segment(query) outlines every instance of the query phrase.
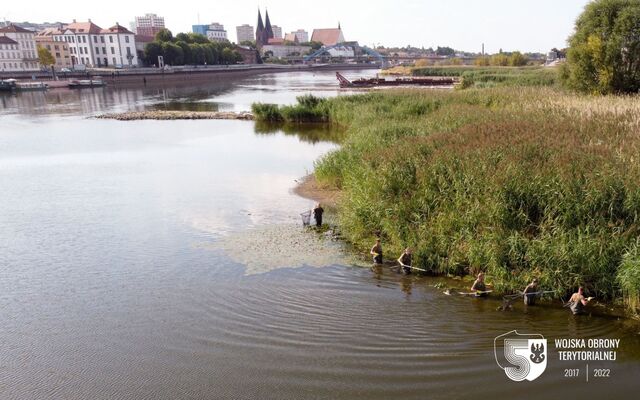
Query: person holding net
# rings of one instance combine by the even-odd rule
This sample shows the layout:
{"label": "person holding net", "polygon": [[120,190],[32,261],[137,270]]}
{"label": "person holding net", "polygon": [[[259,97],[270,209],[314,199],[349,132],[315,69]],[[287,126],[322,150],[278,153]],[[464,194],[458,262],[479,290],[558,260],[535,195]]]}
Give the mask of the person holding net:
{"label": "person holding net", "polygon": [[373,257],[373,262],[378,265],[383,263],[383,254],[382,250],[381,241],[378,237],[375,244],[371,249],[370,253]]}
{"label": "person holding net", "polygon": [[322,225],[322,221],[324,210],[319,202],[316,206],[313,210],[313,215],[316,222],[316,226],[319,227],[323,226]]}

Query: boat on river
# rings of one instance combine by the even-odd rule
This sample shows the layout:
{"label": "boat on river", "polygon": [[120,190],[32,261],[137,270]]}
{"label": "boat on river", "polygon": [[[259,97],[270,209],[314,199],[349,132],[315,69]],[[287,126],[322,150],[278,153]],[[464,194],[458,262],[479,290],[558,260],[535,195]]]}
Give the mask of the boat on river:
{"label": "boat on river", "polygon": [[106,86],[106,82],[104,80],[100,79],[88,79],[84,80],[74,80],[69,83],[68,86],[71,89],[78,89],[89,88],[102,87]]}
{"label": "boat on river", "polygon": [[336,72],[336,76],[339,82],[340,88],[360,88],[383,87],[414,86],[426,86],[430,87],[441,86],[452,86],[458,82],[457,79],[450,77],[408,77],[392,79],[388,80],[384,78],[361,78],[351,81],[338,72]]}
{"label": "boat on river", "polygon": [[48,86],[46,83],[33,81],[25,82],[21,82],[14,79],[7,79],[5,80],[0,80],[0,91],[10,92],[21,91],[36,91],[47,90]]}

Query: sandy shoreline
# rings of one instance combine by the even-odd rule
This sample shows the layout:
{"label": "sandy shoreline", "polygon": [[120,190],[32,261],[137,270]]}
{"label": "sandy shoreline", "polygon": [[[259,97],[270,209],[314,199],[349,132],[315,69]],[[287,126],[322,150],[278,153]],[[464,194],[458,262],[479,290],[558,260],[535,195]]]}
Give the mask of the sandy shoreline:
{"label": "sandy shoreline", "polygon": [[299,196],[308,199],[321,203],[323,206],[331,208],[336,208],[340,198],[341,192],[336,189],[326,187],[318,182],[313,174],[310,174],[298,181],[298,185],[291,191]]}

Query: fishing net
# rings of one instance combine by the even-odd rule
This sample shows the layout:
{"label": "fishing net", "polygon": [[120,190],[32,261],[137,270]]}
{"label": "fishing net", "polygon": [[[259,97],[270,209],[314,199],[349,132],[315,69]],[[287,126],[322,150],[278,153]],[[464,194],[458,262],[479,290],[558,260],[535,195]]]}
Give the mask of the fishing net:
{"label": "fishing net", "polygon": [[312,213],[311,211],[307,211],[300,214],[302,219],[303,226],[307,226],[310,225],[310,221]]}

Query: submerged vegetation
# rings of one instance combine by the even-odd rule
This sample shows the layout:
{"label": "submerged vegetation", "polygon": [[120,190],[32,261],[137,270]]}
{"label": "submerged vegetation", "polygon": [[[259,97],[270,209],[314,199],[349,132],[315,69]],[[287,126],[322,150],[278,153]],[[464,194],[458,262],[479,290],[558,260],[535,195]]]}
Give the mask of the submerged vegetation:
{"label": "submerged vegetation", "polygon": [[315,115],[346,128],[344,145],[317,161],[315,175],[320,182],[340,189],[339,221],[344,235],[356,245],[368,248],[375,236],[381,236],[389,254],[399,254],[402,247],[413,246],[416,265],[437,274],[463,275],[485,270],[499,291],[521,290],[533,276],[562,296],[583,284],[591,295],[612,299],[624,298],[631,308],[640,305],[640,262],[637,239],[640,233],[640,102],[637,97],[590,97],[568,94],[552,88],[530,87],[502,87],[457,91],[387,91],[315,101],[308,98],[291,107],[271,108],[264,114],[257,105],[253,109],[258,119],[276,115],[285,120],[296,120],[299,115]]}

